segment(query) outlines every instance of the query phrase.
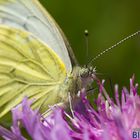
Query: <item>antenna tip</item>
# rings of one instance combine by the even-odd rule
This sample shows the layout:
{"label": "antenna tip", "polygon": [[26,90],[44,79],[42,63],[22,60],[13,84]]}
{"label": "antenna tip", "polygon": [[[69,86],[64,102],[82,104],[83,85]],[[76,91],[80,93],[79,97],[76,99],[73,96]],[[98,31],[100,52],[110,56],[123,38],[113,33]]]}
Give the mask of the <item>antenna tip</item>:
{"label": "antenna tip", "polygon": [[89,34],[88,30],[86,29],[84,32],[85,36],[88,36]]}

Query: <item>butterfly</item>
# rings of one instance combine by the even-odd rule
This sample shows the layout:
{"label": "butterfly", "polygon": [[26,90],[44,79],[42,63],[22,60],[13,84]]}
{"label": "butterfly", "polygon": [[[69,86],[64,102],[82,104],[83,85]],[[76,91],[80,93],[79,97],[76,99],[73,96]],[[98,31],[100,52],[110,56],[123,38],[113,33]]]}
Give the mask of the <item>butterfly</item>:
{"label": "butterfly", "polygon": [[71,48],[64,34],[60,28],[44,7],[36,0],[0,0],[0,117],[2,117],[8,113],[11,109],[20,103],[26,95],[29,99],[34,99],[33,108],[41,107],[41,114],[48,109],[48,106],[56,104],[59,105],[63,105],[68,99],[68,92],[74,98],[78,90],[85,85],[86,78],[90,77],[94,70],[90,68],[90,75],[88,68],[82,68],[79,66]]}

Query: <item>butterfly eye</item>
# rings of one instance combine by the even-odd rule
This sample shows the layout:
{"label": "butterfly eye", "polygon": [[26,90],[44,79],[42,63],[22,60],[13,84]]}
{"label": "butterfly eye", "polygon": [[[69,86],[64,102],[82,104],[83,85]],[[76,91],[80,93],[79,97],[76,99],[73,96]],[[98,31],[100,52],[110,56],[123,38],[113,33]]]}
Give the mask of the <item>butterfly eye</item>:
{"label": "butterfly eye", "polygon": [[88,77],[89,73],[89,70],[87,68],[83,68],[82,70],[81,68],[80,75],[82,78]]}
{"label": "butterfly eye", "polygon": [[89,73],[92,74],[96,72],[96,67],[89,67]]}
{"label": "butterfly eye", "polygon": [[92,71],[93,69],[93,67],[89,67],[89,70]]}

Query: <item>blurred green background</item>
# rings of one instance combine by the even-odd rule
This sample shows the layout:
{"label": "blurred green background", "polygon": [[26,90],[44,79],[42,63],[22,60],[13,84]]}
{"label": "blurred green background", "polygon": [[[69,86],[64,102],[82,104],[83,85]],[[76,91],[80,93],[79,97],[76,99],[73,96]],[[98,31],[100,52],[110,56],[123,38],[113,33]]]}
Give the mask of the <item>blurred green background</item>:
{"label": "blurred green background", "polygon": [[[82,65],[86,64],[86,50],[84,32],[85,29],[88,29],[89,33],[89,57],[90,59],[94,57],[99,53],[105,49],[116,43],[125,37],[139,30],[140,30],[140,0],[88,0],[84,1],[80,0],[69,0],[71,1],[63,0],[40,0],[41,2],[51,14],[60,26],[64,32],[67,37],[80,64]],[[122,44],[118,47],[107,53],[98,59],[93,65],[97,67],[97,72],[104,75],[100,77],[107,80],[107,82],[110,77],[112,84],[118,83],[120,87],[124,86],[129,86],[129,79],[134,73],[136,77],[136,82],[140,83],[140,35],[135,37]]]}

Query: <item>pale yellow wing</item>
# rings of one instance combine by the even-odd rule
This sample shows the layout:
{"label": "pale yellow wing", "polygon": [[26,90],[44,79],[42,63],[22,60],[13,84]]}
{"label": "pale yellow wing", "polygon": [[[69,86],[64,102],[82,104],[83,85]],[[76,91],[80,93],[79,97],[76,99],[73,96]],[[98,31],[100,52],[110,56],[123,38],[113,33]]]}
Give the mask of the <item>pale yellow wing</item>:
{"label": "pale yellow wing", "polygon": [[[68,46],[68,42],[66,41],[65,37],[63,37],[61,29],[58,26],[54,20],[49,14],[42,6],[39,2],[38,0],[0,0],[0,22],[1,24],[5,24],[10,26],[22,29],[31,32],[49,45],[49,47],[53,49],[62,60],[66,66],[67,71],[71,72],[72,68],[70,59],[66,46]],[[72,58],[73,57],[74,57],[72,50],[70,50]]]}
{"label": "pale yellow wing", "polygon": [[63,93],[61,89],[65,79],[66,79],[66,69],[64,64],[56,54],[56,53],[37,38],[31,34],[27,32],[5,26],[0,26],[0,117],[1,117],[11,110],[14,106],[20,103],[25,96],[30,98],[34,98],[35,100],[33,107],[39,107],[43,102],[43,111],[47,109],[49,105],[55,104],[60,102],[67,98],[67,93]]}

